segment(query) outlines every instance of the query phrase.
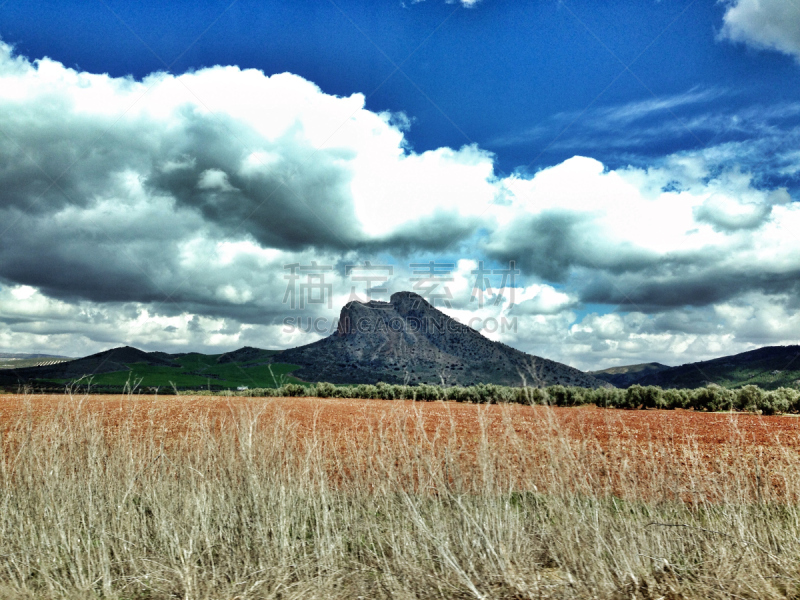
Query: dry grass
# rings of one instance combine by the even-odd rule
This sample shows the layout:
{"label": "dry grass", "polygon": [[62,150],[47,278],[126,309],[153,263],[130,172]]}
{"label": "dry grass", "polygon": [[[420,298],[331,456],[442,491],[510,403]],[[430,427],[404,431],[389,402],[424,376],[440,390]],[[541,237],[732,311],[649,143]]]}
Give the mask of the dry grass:
{"label": "dry grass", "polygon": [[300,422],[274,401],[242,398],[223,411],[203,411],[200,403],[180,424],[166,420],[157,405],[132,396],[117,404],[113,415],[88,409],[86,399],[63,397],[43,414],[32,397],[25,410],[3,421],[0,463],[0,596],[4,598],[620,598],[800,598],[800,464],[794,443],[750,444],[733,417],[726,421],[730,434],[713,457],[691,437],[662,435],[654,439],[620,435],[618,411],[606,411],[608,428],[568,428],[553,409],[537,408],[532,419],[520,425],[520,407],[475,407],[472,422],[428,418],[425,412],[443,404],[402,405],[338,428],[320,426],[322,419]]}

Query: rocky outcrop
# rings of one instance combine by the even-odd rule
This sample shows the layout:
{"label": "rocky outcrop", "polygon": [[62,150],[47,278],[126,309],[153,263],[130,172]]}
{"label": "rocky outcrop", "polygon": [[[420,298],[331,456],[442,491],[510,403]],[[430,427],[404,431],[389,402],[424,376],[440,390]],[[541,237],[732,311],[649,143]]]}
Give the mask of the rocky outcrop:
{"label": "rocky outcrop", "polygon": [[374,383],[380,381],[389,383],[467,385],[486,383],[541,386],[558,384],[597,387],[607,384],[572,367],[525,353],[498,342],[489,340],[477,331],[445,315],[417,294],[410,292],[400,292],[393,295],[389,302],[350,302],[342,308],[337,331],[318,342],[277,353],[271,360],[302,366],[293,375],[308,381],[327,381],[335,383]]}

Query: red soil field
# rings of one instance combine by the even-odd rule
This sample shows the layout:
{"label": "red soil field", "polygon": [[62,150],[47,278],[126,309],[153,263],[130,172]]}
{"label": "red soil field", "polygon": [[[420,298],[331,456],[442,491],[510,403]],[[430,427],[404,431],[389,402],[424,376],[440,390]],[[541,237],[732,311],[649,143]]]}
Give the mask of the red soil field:
{"label": "red soil field", "polygon": [[323,399],[319,398],[257,398],[201,396],[144,396],[94,395],[70,399],[62,395],[0,395],[0,426],[6,426],[20,418],[42,419],[65,407],[80,407],[112,421],[123,414],[161,421],[167,432],[178,433],[199,416],[226,417],[244,408],[269,415],[280,412],[299,425],[300,429],[337,432],[362,430],[390,417],[421,418],[426,430],[432,432],[443,427],[468,438],[480,431],[479,420],[484,418],[490,432],[500,434],[508,424],[521,436],[531,432],[558,431],[577,439],[593,438],[604,444],[612,440],[624,440],[638,444],[694,444],[707,449],[723,447],[733,443],[754,447],[800,450],[800,419],[793,416],[766,416],[738,413],[706,413],[682,410],[650,410],[634,411],[598,408],[590,406],[576,408],[510,405],[480,405],[449,402],[415,402],[408,400]]}
{"label": "red soil field", "polygon": [[533,481],[554,481],[561,463],[586,476],[574,486],[594,490],[599,486],[611,493],[635,489],[638,496],[663,494],[690,500],[699,493],[710,500],[723,489],[751,488],[752,495],[773,494],[776,499],[794,498],[800,486],[800,419],[790,416],[762,416],[749,414],[651,410],[633,411],[588,407],[570,408],[353,399],[216,397],[208,396],[90,396],[0,395],[0,429],[13,436],[13,429],[22,422],[40,423],[66,409],[101,416],[105,426],[113,431],[122,419],[162,436],[168,445],[190,430],[192,424],[202,421],[216,423],[231,422],[243,414],[255,415],[263,424],[282,417],[300,439],[315,434],[334,444],[340,461],[352,457],[354,469],[366,459],[360,449],[374,447],[381,437],[394,436],[403,431],[413,431],[413,442],[431,448],[456,441],[459,458],[468,469],[476,469],[478,449],[490,445],[499,465]]}

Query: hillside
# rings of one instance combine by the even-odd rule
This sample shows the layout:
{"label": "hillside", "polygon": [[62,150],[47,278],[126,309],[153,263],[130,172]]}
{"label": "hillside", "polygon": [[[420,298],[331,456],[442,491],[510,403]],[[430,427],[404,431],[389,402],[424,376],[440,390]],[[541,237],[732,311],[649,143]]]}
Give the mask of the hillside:
{"label": "hillside", "polygon": [[658,369],[643,369],[619,375],[600,372],[594,375],[619,387],[627,387],[634,384],[647,385],[656,385],[666,388],[697,388],[712,383],[731,388],[752,384],[757,385],[765,389],[775,389],[779,387],[795,387],[800,385],[800,345],[766,347],[730,356],[673,367]]}
{"label": "hillside", "polygon": [[645,376],[671,368],[669,366],[654,362],[652,363],[646,363],[608,368],[603,370],[587,372],[588,374],[607,382],[617,387],[628,387]]}
{"label": "hillside", "polygon": [[470,385],[482,382],[516,386],[527,384],[539,386],[561,384],[595,388],[607,384],[576,369],[557,362],[527,354],[501,343],[489,340],[477,331],[452,319],[412,292],[400,292],[391,296],[390,302],[349,302],[341,311],[338,329],[335,333],[314,343],[277,353],[273,360],[301,366],[295,374],[305,381],[328,381],[334,383],[372,383],[383,381],[388,383]]}
{"label": "hillside", "polygon": [[118,391],[138,381],[139,388],[170,387],[174,384],[178,389],[234,389],[241,386],[254,387],[273,387],[285,381],[297,381],[289,375],[297,366],[270,363],[275,351],[247,348],[220,355],[207,355],[196,353],[169,354],[161,352],[146,352],[130,347],[121,347],[61,364],[30,368],[17,368],[0,371],[0,386],[9,387],[24,385],[51,388],[62,386],[80,379],[91,378],[93,390]]}

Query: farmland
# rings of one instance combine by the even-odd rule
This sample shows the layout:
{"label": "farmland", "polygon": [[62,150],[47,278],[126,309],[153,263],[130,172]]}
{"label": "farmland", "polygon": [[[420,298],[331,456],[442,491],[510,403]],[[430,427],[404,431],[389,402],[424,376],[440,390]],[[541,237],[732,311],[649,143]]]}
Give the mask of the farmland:
{"label": "farmland", "polygon": [[128,365],[129,370],[100,374],[92,376],[92,384],[98,386],[115,386],[120,387],[137,382],[140,387],[171,387],[172,383],[179,387],[203,388],[207,386],[218,389],[222,387],[235,388],[239,386],[256,387],[276,387],[283,377],[289,381],[295,381],[289,374],[300,367],[285,364],[265,365],[256,365],[232,363],[222,364],[215,363],[216,355],[205,355],[192,353],[174,359],[179,366],[155,366],[142,363],[135,363]]}
{"label": "farmland", "polygon": [[[62,389],[66,386],[94,391],[120,392],[131,388],[202,389],[224,390],[245,387],[271,388],[286,383],[299,381],[290,374],[300,367],[294,365],[279,363],[267,364],[271,352],[260,350],[242,360],[224,360],[225,355],[209,355],[194,353],[171,355],[148,355],[137,350],[127,354],[124,348],[77,360],[35,369],[6,371],[4,380],[0,371],[0,383],[11,389],[27,386],[36,389]],[[114,353],[122,353],[118,359]]]}
{"label": "farmland", "polygon": [[469,598],[797,598],[800,551],[800,421],[794,417],[651,410],[631,411],[515,405],[305,398],[229,398],[214,396],[26,396],[0,395],[0,427],[3,453],[0,457],[0,596],[24,598]]}

